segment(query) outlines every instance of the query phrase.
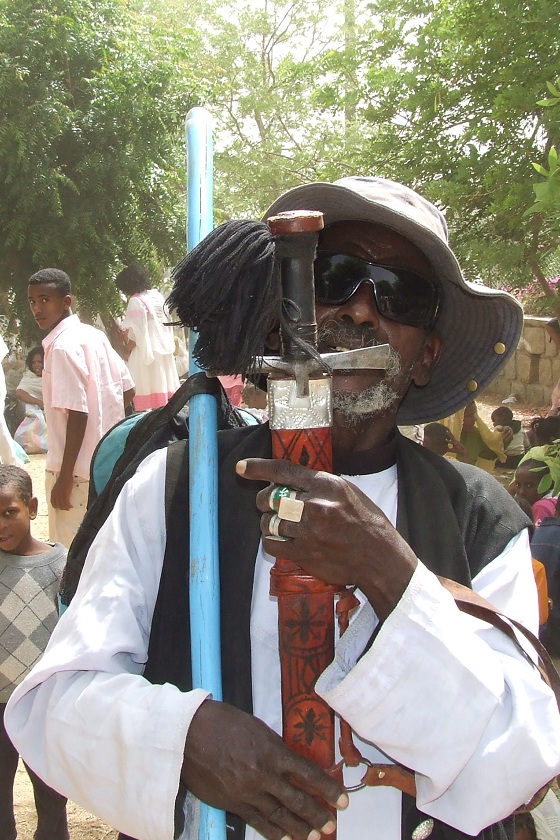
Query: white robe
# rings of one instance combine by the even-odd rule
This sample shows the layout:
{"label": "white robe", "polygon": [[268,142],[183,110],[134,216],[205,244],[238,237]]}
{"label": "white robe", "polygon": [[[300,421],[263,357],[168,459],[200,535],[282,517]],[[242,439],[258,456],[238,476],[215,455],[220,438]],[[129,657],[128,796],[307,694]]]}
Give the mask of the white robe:
{"label": "white robe", "polygon": [[[127,484],[89,554],[78,592],[57,627],[42,661],[11,698],[5,724],[23,758],[54,787],[113,826],[140,840],[172,840],[173,814],[186,735],[192,717],[207,695],[202,689],[184,693],[173,686],[147,684],[142,677],[165,545],[164,504],[165,451],[152,454]],[[378,619],[365,603],[337,647],[335,660],[320,679],[317,689],[352,725],[362,738],[415,770],[420,809],[472,835],[509,813],[560,770],[560,716],[551,692],[503,634],[461,613],[434,576],[420,563],[399,604],[389,616],[369,652],[358,659]],[[476,577],[475,588],[507,613],[535,629],[537,625],[536,589],[531,569],[527,535],[525,531]],[[260,551],[255,576],[251,625],[255,714],[277,727],[279,689],[273,655],[275,608],[268,593],[269,558]],[[377,787],[352,796],[350,807],[340,819],[339,840],[400,840],[400,793]],[[353,479],[395,521],[397,499],[395,467],[380,474]],[[196,837],[196,826],[191,820],[188,836]]]}

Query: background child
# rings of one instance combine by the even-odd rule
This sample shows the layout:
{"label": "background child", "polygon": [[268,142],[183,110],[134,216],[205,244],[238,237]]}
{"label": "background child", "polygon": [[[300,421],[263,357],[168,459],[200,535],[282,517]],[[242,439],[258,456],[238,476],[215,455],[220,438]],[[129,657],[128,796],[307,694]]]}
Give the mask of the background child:
{"label": "background child", "polygon": [[492,474],[497,460],[504,464],[507,459],[503,449],[511,442],[512,432],[492,431],[478,414],[476,403],[472,402],[465,407],[464,411],[460,436],[460,441],[465,449],[465,455],[460,459],[467,463],[473,464]]}
{"label": "background child", "polygon": [[47,449],[47,434],[42,387],[42,374],[44,366],[44,351],[42,346],[32,348],[26,358],[26,369],[16,391],[16,397],[24,403],[25,416],[14,433],[14,438],[25,450],[29,454],[45,453]]}
{"label": "background child", "polygon": [[[30,521],[36,518],[38,501],[33,495],[31,478],[25,470],[17,466],[1,464],[0,469],[0,836],[8,840],[17,836],[13,806],[13,789],[18,760],[18,755],[6,732],[4,725],[4,712],[9,696],[42,655],[57,619],[55,603],[60,578],[65,562],[66,550],[61,544],[46,544],[31,536]],[[66,799],[47,785],[27,766],[34,791],[38,822],[34,840],[67,840]]]}
{"label": "background child", "polygon": [[532,458],[526,458],[521,462],[516,470],[514,480],[510,488],[512,495],[526,500],[531,506],[535,527],[539,526],[543,518],[555,515],[556,505],[556,497],[553,497],[551,491],[554,484],[549,465],[543,461]]}
{"label": "background child", "polygon": [[552,444],[555,440],[560,439],[560,417],[556,416],[551,416],[545,417],[537,416],[531,420],[527,434],[531,447]]}
{"label": "background child", "polygon": [[529,440],[522,427],[521,421],[514,419],[513,414],[510,408],[506,406],[501,406],[492,411],[491,418],[495,430],[503,433],[506,427],[511,430],[512,435],[511,440],[505,447],[504,452],[506,456],[506,461],[501,465],[506,468],[516,468],[525,452],[530,446]]}
{"label": "background child", "polygon": [[461,460],[465,454],[465,449],[461,444],[454,436],[449,428],[441,423],[434,422],[425,425],[423,431],[423,445],[432,451],[443,456],[456,456]]}

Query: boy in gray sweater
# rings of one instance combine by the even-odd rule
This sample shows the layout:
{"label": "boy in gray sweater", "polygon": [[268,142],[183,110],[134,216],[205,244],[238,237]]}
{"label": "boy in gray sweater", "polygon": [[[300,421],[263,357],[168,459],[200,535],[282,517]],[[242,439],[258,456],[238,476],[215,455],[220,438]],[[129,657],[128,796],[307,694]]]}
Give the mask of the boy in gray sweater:
{"label": "boy in gray sweater", "polygon": [[[18,753],[8,737],[4,725],[4,713],[7,701],[12,692],[42,655],[57,619],[56,601],[60,577],[65,563],[66,549],[59,543],[44,543],[31,536],[30,522],[37,516],[38,499],[33,496],[31,478],[25,470],[17,466],[0,464],[0,840],[15,840],[17,834],[13,806],[13,789],[18,760]],[[34,840],[68,840],[66,809],[66,799],[44,783],[28,766],[27,768],[33,787],[38,820]]]}

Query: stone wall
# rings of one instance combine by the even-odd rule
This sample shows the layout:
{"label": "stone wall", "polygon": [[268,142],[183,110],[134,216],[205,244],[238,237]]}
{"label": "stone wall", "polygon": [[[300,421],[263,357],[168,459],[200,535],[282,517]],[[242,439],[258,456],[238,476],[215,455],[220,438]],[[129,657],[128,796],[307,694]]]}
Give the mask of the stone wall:
{"label": "stone wall", "polygon": [[554,343],[550,339],[544,328],[549,318],[541,317],[525,317],[522,335],[516,352],[510,359],[502,371],[486,390],[504,398],[512,394],[516,395],[520,401],[533,406],[549,406],[553,388],[560,379],[560,355]]}

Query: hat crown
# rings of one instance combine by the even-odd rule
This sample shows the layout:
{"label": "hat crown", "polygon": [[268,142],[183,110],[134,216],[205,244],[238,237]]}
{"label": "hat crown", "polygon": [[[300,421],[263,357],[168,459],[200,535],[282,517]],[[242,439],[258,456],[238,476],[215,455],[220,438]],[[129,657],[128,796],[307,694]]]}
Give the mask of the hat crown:
{"label": "hat crown", "polygon": [[406,186],[385,178],[375,177],[360,177],[352,176],[336,180],[334,184],[352,191],[378,206],[382,205],[392,212],[397,213],[425,229],[430,231],[447,245],[448,239],[448,231],[445,217],[433,204]]}

